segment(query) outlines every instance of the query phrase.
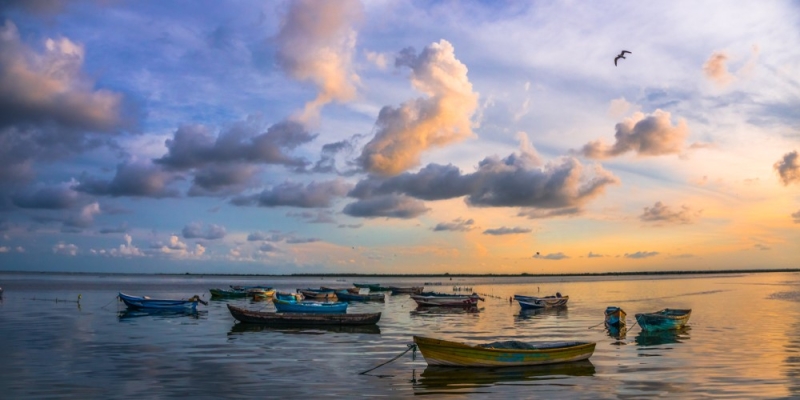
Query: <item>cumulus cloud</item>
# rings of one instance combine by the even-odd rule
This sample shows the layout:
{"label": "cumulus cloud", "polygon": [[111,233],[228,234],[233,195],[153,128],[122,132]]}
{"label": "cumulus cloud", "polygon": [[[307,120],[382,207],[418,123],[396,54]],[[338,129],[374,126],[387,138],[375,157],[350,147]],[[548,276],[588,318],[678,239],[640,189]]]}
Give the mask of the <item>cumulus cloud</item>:
{"label": "cumulus cloud", "polygon": [[201,223],[197,222],[193,222],[185,226],[182,231],[183,237],[187,239],[201,239],[214,240],[223,238],[226,234],[226,229],[220,225],[212,224],[205,226]]}
{"label": "cumulus cloud", "polygon": [[793,222],[796,223],[800,223],[800,210],[798,210],[798,212],[791,214],[792,219],[793,217]]}
{"label": "cumulus cloud", "polygon": [[304,110],[298,119],[304,122],[314,121],[318,118],[320,107],[332,101],[346,102],[356,97],[356,85],[359,79],[352,66],[352,59],[355,49],[357,35],[352,26],[362,18],[363,6],[359,0],[347,0],[332,2],[321,2],[313,0],[295,0],[290,3],[287,12],[281,22],[281,28],[276,37],[278,63],[289,76],[302,81],[309,81],[316,85],[319,91],[316,98],[306,104]]}
{"label": "cumulus cloud", "polygon": [[120,197],[120,196],[161,198],[178,196],[178,191],[167,186],[180,177],[176,174],[162,170],[159,166],[146,162],[133,160],[121,163],[117,165],[115,176],[109,180],[94,177],[84,173],[78,180],[78,184],[73,188],[78,191],[100,196]]}
{"label": "cumulus cloud", "polygon": [[800,156],[798,156],[798,152],[795,150],[784,155],[782,159],[776,162],[773,166],[776,171],[777,172],[782,183],[787,186],[792,183],[800,183]]}
{"label": "cumulus cloud", "polygon": [[221,196],[238,193],[250,186],[255,182],[255,176],[261,171],[257,166],[248,164],[240,164],[226,164],[222,165],[216,164],[209,165],[199,168],[195,171],[192,185],[187,193],[190,196]]}
{"label": "cumulus cloud", "polygon": [[375,125],[376,133],[374,138],[365,145],[357,161],[365,171],[382,176],[393,176],[418,165],[422,153],[430,148],[444,146],[472,135],[471,123],[470,119],[477,109],[478,97],[467,77],[467,67],[455,57],[453,46],[444,39],[428,46],[418,56],[413,48],[407,48],[400,52],[395,61],[395,66],[406,66],[411,68],[411,80],[413,87],[428,96],[408,101],[397,108],[386,106],[380,111]]}
{"label": "cumulus cloud", "polygon": [[18,207],[32,209],[42,209],[59,210],[73,208],[78,202],[80,194],[71,188],[74,182],[69,183],[50,187],[44,187],[32,190],[25,191],[12,195],[12,202]]}
{"label": "cumulus cloud", "polygon": [[559,260],[571,258],[561,252],[557,252],[559,253],[552,253],[545,255],[541,255],[537,252],[533,257],[534,259],[553,260]]}
{"label": "cumulus cloud", "polygon": [[621,155],[628,152],[633,151],[639,156],[656,156],[680,153],[684,148],[684,143],[689,131],[686,121],[682,119],[678,121],[677,125],[672,125],[670,113],[659,109],[649,116],[639,112],[615,125],[615,143],[609,146],[600,140],[587,143],[577,153],[591,159],[604,159]]}
{"label": "cumulus cloud", "polygon": [[642,251],[638,251],[634,253],[626,253],[625,252],[624,257],[634,259],[640,259],[652,257],[656,256],[660,253],[659,252],[651,251],[653,252]]}
{"label": "cumulus cloud", "polygon": [[651,207],[645,207],[643,213],[639,217],[640,221],[651,222],[660,222],[680,224],[689,224],[694,222],[701,212],[699,211],[693,211],[690,207],[683,205],[677,210],[665,205],[662,202],[658,201]]}
{"label": "cumulus cloud", "polygon": [[68,218],[63,224],[68,227],[82,229],[92,226],[94,222],[94,216],[101,213],[99,203],[95,202],[82,207],[78,213]]}
{"label": "cumulus cloud", "polygon": [[488,229],[483,232],[483,234],[492,235],[507,235],[529,233],[533,231],[529,228],[517,227],[510,228],[504,226],[504,227],[493,229]]}
{"label": "cumulus cloud", "polygon": [[706,77],[713,82],[719,87],[724,87],[730,84],[734,79],[734,75],[728,71],[727,62],[729,58],[725,52],[721,51],[714,51],[712,54],[703,66],[703,71]]}
{"label": "cumulus cloud", "polygon": [[85,52],[83,46],[66,38],[46,39],[41,53],[26,46],[21,40],[17,28],[13,22],[6,20],[0,27],[0,182],[23,182],[34,178],[32,166],[35,161],[49,161],[77,151],[98,146],[104,143],[104,138],[118,133],[132,121],[124,115],[129,111],[120,94],[101,89],[94,91],[94,84],[81,73]]}
{"label": "cumulus cloud", "polygon": [[125,244],[120,244],[118,248],[111,249],[108,253],[112,256],[129,257],[141,256],[145,256],[145,253],[138,248],[132,244],[132,237],[125,233],[124,238]]}
{"label": "cumulus cloud", "polygon": [[353,185],[338,179],[333,181],[321,182],[312,182],[306,185],[298,182],[288,182],[266,189],[259,194],[247,196],[240,196],[231,200],[232,204],[239,206],[252,206],[271,207],[286,206],[308,208],[323,208],[330,207],[335,199],[345,196]]}
{"label": "cumulus cloud", "polygon": [[267,252],[267,253],[271,252],[275,252],[279,250],[280,249],[276,246],[272,244],[268,243],[263,243],[259,248],[260,253],[261,252]]}
{"label": "cumulus cloud", "polygon": [[458,218],[451,222],[447,222],[439,223],[431,230],[436,231],[463,231],[463,232],[472,230],[474,227],[474,220],[472,219],[465,220]]}
{"label": "cumulus cloud", "polygon": [[587,256],[589,258],[600,258],[605,257],[605,256],[601,254],[597,254],[590,251]]}
{"label": "cumulus cloud", "polygon": [[539,167],[539,160],[524,153],[513,154],[503,159],[496,157],[488,157],[479,163],[476,172],[464,175],[457,167],[450,165],[429,164],[417,173],[404,173],[390,178],[368,177],[358,183],[348,196],[366,200],[376,196],[402,195],[424,200],[442,200],[464,196],[468,205],[482,207],[526,207],[553,210],[570,209],[582,206],[593,198],[603,193],[606,186],[619,183],[618,178],[598,165],[594,165],[588,172],[576,158],[565,157]]}
{"label": "cumulus cloud", "polygon": [[79,250],[77,246],[73,244],[68,244],[60,242],[54,245],[52,249],[53,253],[57,254],[73,256],[77,255]]}
{"label": "cumulus cloud", "polygon": [[425,213],[429,210],[422,201],[403,195],[392,194],[388,194],[363,199],[346,205],[343,211],[345,214],[356,217],[372,218],[381,217],[407,219],[414,218]]}

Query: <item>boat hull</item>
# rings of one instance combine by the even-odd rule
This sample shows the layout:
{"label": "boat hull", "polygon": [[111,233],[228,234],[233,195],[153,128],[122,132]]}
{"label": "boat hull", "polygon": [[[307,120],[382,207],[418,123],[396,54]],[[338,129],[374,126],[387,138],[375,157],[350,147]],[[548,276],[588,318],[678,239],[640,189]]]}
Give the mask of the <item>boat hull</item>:
{"label": "boat hull", "polygon": [[651,313],[644,313],[636,314],[635,317],[643,331],[656,331],[682,329],[687,324],[691,314],[691,309],[666,309]]}
{"label": "boat hull", "polygon": [[479,300],[484,300],[477,295],[457,295],[433,293],[428,294],[423,293],[421,294],[414,294],[410,296],[419,306],[452,307],[469,307],[476,306]]}
{"label": "boat hull", "polygon": [[424,286],[412,287],[396,287],[390,286],[389,289],[390,290],[392,294],[421,294],[424,290]]}
{"label": "boat hull", "polygon": [[563,307],[567,305],[570,296],[555,297],[555,296],[542,297],[524,296],[515,295],[514,297],[523,309],[538,309],[558,307]]}
{"label": "boat hull", "polygon": [[350,326],[375,325],[380,319],[382,313],[344,314],[297,313],[282,313],[255,311],[245,309],[227,304],[229,310],[232,316],[239,321],[245,323],[261,324],[273,326],[341,326],[345,325]]}
{"label": "boat hull", "polygon": [[327,314],[337,314],[346,313],[348,303],[340,302],[335,303],[313,302],[303,301],[299,302],[287,301],[277,299],[273,299],[277,311],[281,313],[304,313]]}
{"label": "boat hull", "polygon": [[609,326],[616,327],[624,326],[626,323],[626,312],[620,308],[611,306],[605,310],[605,324]]}
{"label": "boat hull", "polygon": [[491,348],[469,345],[462,343],[424,337],[414,336],[414,341],[428,364],[432,365],[462,367],[501,367],[546,365],[586,360],[593,354],[596,344],[592,342],[539,342],[541,348],[533,349],[509,349]]}
{"label": "boat hull", "polygon": [[337,298],[342,301],[364,301],[362,302],[370,301],[374,301],[385,302],[385,295],[381,293],[363,294],[355,294],[351,293],[346,290],[343,290],[336,292]]}
{"label": "boat hull", "polygon": [[224,289],[218,289],[209,289],[212,297],[217,298],[243,298],[247,297],[247,291],[243,290],[231,289],[232,290]]}
{"label": "boat hull", "polygon": [[191,299],[185,300],[157,299],[151,299],[139,296],[132,296],[119,292],[118,296],[125,304],[129,309],[136,310],[195,310],[199,300],[196,296]]}

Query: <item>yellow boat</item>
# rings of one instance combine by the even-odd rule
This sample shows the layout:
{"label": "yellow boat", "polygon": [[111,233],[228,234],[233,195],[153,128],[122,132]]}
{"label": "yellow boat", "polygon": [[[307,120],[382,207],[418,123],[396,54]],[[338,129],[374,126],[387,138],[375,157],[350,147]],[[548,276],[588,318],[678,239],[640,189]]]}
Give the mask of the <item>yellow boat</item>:
{"label": "yellow boat", "polygon": [[562,341],[533,342],[505,341],[474,345],[426,337],[414,336],[414,341],[428,364],[433,365],[467,367],[494,367],[544,365],[578,361],[588,359],[594,352],[596,343],[592,342]]}

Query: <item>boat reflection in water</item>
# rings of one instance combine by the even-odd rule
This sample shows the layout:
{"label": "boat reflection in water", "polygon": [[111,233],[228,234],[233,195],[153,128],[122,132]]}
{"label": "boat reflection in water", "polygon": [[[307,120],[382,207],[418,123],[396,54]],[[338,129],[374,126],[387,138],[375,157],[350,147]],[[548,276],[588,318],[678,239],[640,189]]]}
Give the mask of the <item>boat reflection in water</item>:
{"label": "boat reflection in water", "polygon": [[680,329],[650,332],[642,330],[635,338],[636,344],[642,346],[655,346],[667,344],[680,343],[689,339],[689,327],[684,327]]}
{"label": "boat reflection in water", "polygon": [[623,340],[626,338],[627,330],[627,326],[625,325],[615,326],[617,325],[610,325],[606,324],[606,331],[608,335],[612,338],[619,340]]}
{"label": "boat reflection in water", "polygon": [[336,333],[371,334],[380,334],[381,332],[379,325],[324,325],[296,327],[286,326],[280,327],[261,324],[235,323],[231,328],[229,335],[241,334],[255,332],[276,332],[288,334],[304,334],[311,335],[315,334]]}
{"label": "boat reflection in water", "polygon": [[568,316],[568,308],[564,306],[560,307],[555,307],[535,309],[520,309],[519,314],[515,315],[515,319],[522,320],[541,318],[548,316],[553,316],[561,318],[564,318]]}
{"label": "boat reflection in water", "polygon": [[155,309],[151,310],[135,310],[127,309],[118,313],[118,317],[120,322],[135,320],[141,318],[166,319],[175,318],[183,318],[187,317],[195,319],[199,319],[208,315],[207,311],[201,311],[188,309],[184,310],[159,310]]}
{"label": "boat reflection in water", "polygon": [[414,389],[459,390],[478,387],[485,387],[504,383],[563,379],[568,377],[591,376],[595,375],[595,366],[588,360],[548,365],[520,367],[508,367],[486,368],[464,367],[428,366],[415,380]]}
{"label": "boat reflection in water", "polygon": [[432,316],[448,314],[475,314],[480,312],[480,309],[474,305],[461,307],[451,306],[419,306],[415,309],[410,311],[411,316]]}

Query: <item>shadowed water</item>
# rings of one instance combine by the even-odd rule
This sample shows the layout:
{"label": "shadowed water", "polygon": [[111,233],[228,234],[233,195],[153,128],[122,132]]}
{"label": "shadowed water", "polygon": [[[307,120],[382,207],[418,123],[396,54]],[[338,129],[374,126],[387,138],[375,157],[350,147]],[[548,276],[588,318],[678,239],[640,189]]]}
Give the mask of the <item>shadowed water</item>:
{"label": "shadowed water", "polygon": [[[117,292],[167,298],[187,298],[197,293],[209,299],[208,288],[263,284],[287,291],[300,287],[342,287],[351,284],[327,277],[236,277],[34,274],[0,273],[4,294],[0,304],[0,353],[3,359],[0,387],[1,398],[206,398],[364,396],[399,398],[417,395],[492,398],[646,398],[659,397],[800,398],[800,274],[784,273],[688,276],[461,278],[370,278],[385,285],[404,286],[438,280],[444,284],[425,289],[452,293],[453,286],[469,287],[486,298],[476,309],[418,308],[408,295],[387,296],[387,302],[351,303],[348,313],[383,312],[381,320],[375,327],[274,328],[237,324],[226,308],[227,302],[253,309],[275,310],[269,302],[241,299],[213,300],[193,313],[151,313],[127,311],[115,298]],[[538,367],[477,369],[428,367],[421,355],[409,353],[364,375],[359,374],[406,352],[414,334],[476,343],[506,340],[578,340],[598,342],[594,355],[586,362]],[[692,308],[692,316],[686,329],[647,335],[635,324],[634,313],[656,311],[663,308]],[[507,299],[515,294],[550,295],[557,291],[570,297],[567,308],[523,311]],[[609,332],[603,325],[603,310],[613,304],[628,312],[627,329]]]}

